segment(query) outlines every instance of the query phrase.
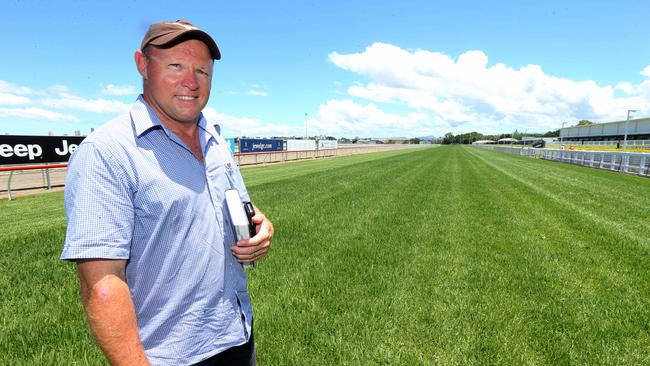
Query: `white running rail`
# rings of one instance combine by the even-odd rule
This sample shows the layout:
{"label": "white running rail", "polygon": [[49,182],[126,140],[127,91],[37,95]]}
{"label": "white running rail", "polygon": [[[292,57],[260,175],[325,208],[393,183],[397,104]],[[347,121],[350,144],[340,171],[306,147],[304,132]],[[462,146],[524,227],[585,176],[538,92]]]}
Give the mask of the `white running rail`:
{"label": "white running rail", "polygon": [[488,145],[472,145],[480,148],[514,154],[579,165],[608,170],[634,174],[641,176],[650,177],[650,153],[645,153],[617,152],[605,151],[564,150],[558,149],[519,147],[512,147]]}

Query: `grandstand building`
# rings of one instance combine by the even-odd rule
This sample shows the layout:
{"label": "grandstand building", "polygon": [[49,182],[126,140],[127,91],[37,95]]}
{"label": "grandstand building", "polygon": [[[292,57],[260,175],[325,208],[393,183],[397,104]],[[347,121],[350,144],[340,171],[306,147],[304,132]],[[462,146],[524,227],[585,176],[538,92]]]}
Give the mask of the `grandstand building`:
{"label": "grandstand building", "polygon": [[624,120],[620,121],[601,123],[595,123],[590,125],[566,127],[560,129],[560,139],[565,142],[576,141],[623,141],[627,122],[627,140],[650,140],[650,118],[644,118],[640,119],[633,119],[628,122]]}

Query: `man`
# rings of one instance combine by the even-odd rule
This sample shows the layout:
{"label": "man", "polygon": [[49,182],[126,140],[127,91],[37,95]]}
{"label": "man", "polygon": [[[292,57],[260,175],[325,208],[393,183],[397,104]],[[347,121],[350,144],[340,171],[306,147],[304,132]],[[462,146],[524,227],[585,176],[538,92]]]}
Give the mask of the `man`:
{"label": "man", "polygon": [[237,242],[227,213],[224,191],[231,188],[237,189],[243,201],[250,200],[242,179],[218,127],[207,121],[201,112],[209,98],[214,61],[221,57],[218,47],[209,35],[186,21],[152,24],[135,54],[136,66],[143,79],[143,93],[132,107],[130,113],[107,123],[85,139],[70,160],[65,195],[68,224],[65,245],[61,258],[76,261],[80,280],[82,300],[93,335],[110,363],[116,365],[255,364],[251,302],[247,292],[246,276],[241,264],[259,260],[269,249],[273,231],[272,223],[258,210],[253,218],[257,233],[253,238]]}

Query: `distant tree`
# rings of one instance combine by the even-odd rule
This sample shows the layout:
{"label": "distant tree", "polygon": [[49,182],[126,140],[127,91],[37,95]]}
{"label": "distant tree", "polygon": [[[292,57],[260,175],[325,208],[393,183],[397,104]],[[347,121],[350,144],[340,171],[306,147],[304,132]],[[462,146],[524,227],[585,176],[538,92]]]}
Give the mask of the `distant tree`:
{"label": "distant tree", "polygon": [[557,130],[549,131],[543,134],[542,137],[559,137],[560,131],[558,128]]}
{"label": "distant tree", "polygon": [[580,120],[576,125],[576,126],[580,126],[591,125],[593,124],[593,122],[588,120]]}
{"label": "distant tree", "polygon": [[458,135],[455,137],[455,141],[456,143],[465,144],[470,144],[472,139],[472,133],[463,133],[465,134]]}
{"label": "distant tree", "polygon": [[418,138],[412,138],[409,140],[409,144],[418,144],[420,143],[420,139]]}
{"label": "distant tree", "polygon": [[470,139],[469,143],[472,143],[476,141],[483,140],[485,139],[485,136],[483,134],[476,132],[471,132],[470,135]]}
{"label": "distant tree", "polygon": [[455,137],[453,133],[449,132],[445,134],[442,141],[442,144],[450,144],[455,143],[454,137]]}

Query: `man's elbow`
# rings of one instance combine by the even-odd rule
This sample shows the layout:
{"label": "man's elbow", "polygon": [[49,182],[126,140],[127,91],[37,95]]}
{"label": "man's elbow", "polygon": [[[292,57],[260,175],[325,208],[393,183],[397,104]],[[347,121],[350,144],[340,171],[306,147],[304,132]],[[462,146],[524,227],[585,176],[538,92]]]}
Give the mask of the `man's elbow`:
{"label": "man's elbow", "polygon": [[111,308],[116,306],[120,307],[131,303],[130,294],[128,287],[122,279],[115,275],[110,274],[104,276],[93,284],[88,287],[84,304],[88,310],[97,308],[109,310]]}

